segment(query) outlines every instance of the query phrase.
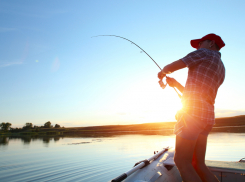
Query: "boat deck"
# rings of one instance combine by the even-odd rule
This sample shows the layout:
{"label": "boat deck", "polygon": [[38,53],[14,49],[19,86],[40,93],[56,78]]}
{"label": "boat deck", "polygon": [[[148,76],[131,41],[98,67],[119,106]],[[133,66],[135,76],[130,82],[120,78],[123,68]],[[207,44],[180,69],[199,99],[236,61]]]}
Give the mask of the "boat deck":
{"label": "boat deck", "polygon": [[[206,160],[205,162],[206,164],[212,172],[218,179],[221,182],[244,182],[245,180],[245,162],[236,162],[220,161]],[[170,158],[164,162],[164,165],[175,166],[175,164],[173,158]]]}
{"label": "boat deck", "polygon": [[245,162],[234,162],[220,161],[206,160],[205,162],[208,167],[213,171],[225,172],[238,173],[244,173],[245,175]]}

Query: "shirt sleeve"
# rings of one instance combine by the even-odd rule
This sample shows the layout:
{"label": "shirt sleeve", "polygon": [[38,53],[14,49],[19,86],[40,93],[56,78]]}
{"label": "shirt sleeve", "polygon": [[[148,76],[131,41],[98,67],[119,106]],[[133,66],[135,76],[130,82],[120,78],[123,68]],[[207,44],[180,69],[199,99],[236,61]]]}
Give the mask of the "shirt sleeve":
{"label": "shirt sleeve", "polygon": [[188,54],[188,55],[181,59],[186,65],[189,68],[194,67],[194,66],[199,64],[206,59],[207,55],[207,51],[206,53],[205,49],[199,49],[197,50],[192,52]]}

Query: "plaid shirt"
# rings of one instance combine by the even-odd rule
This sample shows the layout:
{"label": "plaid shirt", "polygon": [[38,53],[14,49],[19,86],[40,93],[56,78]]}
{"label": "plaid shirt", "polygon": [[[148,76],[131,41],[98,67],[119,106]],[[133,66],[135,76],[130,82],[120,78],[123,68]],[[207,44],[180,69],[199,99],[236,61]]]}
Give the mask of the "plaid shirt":
{"label": "plaid shirt", "polygon": [[214,104],[218,89],[223,82],[225,77],[225,68],[222,61],[220,52],[216,51],[209,50],[209,49],[202,48],[188,54],[188,55],[181,59],[186,65],[189,68],[187,81],[184,90],[181,102],[182,102],[183,106],[182,111],[183,111],[209,124],[215,124]]}

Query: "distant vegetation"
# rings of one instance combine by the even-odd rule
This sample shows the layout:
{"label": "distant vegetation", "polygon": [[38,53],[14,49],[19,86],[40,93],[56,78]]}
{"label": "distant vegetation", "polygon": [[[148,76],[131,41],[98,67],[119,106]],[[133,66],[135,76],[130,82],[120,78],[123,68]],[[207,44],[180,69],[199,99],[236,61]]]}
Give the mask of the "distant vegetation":
{"label": "distant vegetation", "polygon": [[[58,124],[52,125],[50,121],[48,121],[42,126],[36,126],[31,123],[27,123],[21,128],[11,128],[12,123],[1,123],[0,126],[1,128],[0,135],[14,135],[19,134],[24,135],[39,136],[50,135],[54,136],[61,135],[84,135],[105,134],[123,134],[132,133],[153,134],[168,135],[173,133],[173,129],[176,122],[172,122],[150,123],[139,124],[127,125],[110,125],[100,126],[78,127],[74,127],[66,128],[62,127]],[[245,133],[245,115],[240,116],[221,118],[216,118],[214,128],[213,126],[212,132],[236,132]]]}
{"label": "distant vegetation", "polygon": [[212,130],[214,132],[234,132],[245,133],[245,115],[239,115],[241,116],[228,117],[220,118],[216,118],[215,120],[216,124],[214,126]]}
{"label": "distant vegetation", "polygon": [[[28,135],[28,134],[32,135],[43,134],[54,134],[54,135],[58,133],[59,135],[60,133],[61,132],[53,131],[44,131],[42,130],[49,129],[54,129],[52,128],[58,129],[62,127],[58,124],[57,125],[56,123],[54,128],[50,121],[47,122],[45,122],[43,126],[40,126],[34,125],[31,123],[27,123],[21,128],[17,128],[19,127],[14,128],[10,127],[13,125],[10,123],[3,123],[5,122],[0,123],[0,134],[10,134],[19,133]],[[63,126],[62,128],[64,128]]]}
{"label": "distant vegetation", "polygon": [[0,127],[2,131],[8,131],[11,127],[12,124],[7,122],[8,123],[3,123],[5,122],[1,123],[0,122]]}

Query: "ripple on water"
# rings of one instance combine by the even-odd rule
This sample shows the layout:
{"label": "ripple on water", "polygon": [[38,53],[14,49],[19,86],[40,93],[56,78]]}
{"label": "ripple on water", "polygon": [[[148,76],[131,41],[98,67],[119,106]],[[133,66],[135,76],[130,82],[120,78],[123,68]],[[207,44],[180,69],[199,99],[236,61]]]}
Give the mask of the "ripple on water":
{"label": "ripple on water", "polygon": [[[55,181],[62,181],[107,182],[132,168],[135,162],[148,158],[153,155],[153,151],[159,150],[164,147],[170,145],[174,146],[174,136],[148,135],[126,135],[113,138],[64,138],[60,141],[45,143],[44,146],[42,141],[38,140],[33,141],[27,145],[20,140],[9,140],[8,144],[1,149],[0,162],[0,181]],[[217,133],[209,135],[207,153],[207,159],[218,160],[234,161],[238,160],[244,156],[245,146],[245,134],[238,134]],[[73,145],[67,145],[67,144],[76,143]]]}

